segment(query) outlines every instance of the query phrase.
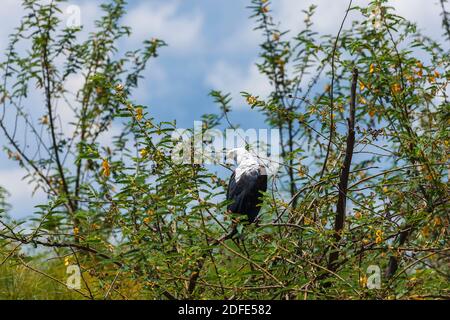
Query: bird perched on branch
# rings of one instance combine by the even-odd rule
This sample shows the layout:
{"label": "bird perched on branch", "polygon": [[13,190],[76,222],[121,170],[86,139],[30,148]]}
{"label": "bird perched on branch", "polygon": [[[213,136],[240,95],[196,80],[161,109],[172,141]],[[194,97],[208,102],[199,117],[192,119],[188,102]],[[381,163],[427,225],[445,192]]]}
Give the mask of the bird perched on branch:
{"label": "bird perched on branch", "polygon": [[[253,223],[261,208],[262,199],[261,198],[261,192],[265,192],[267,189],[267,172],[265,166],[260,163],[257,158],[245,149],[243,147],[230,150],[227,154],[227,159],[236,159],[237,166],[230,178],[227,193],[227,200],[231,201],[227,208],[229,213],[246,215],[249,223]],[[236,234],[236,225],[231,233]]]}

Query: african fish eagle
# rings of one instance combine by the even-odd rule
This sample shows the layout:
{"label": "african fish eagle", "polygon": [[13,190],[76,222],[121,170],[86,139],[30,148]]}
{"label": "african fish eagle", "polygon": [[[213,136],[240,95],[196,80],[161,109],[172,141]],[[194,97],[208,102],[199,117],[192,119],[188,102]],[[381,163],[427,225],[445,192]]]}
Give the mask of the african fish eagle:
{"label": "african fish eagle", "polygon": [[267,191],[267,172],[265,166],[258,161],[250,152],[243,148],[237,148],[230,150],[227,154],[227,159],[235,159],[237,164],[236,168],[231,176],[228,187],[226,199],[232,202],[227,207],[228,212],[238,214],[243,214],[247,216],[249,223],[253,223],[261,208],[260,206],[262,202],[261,193]]}

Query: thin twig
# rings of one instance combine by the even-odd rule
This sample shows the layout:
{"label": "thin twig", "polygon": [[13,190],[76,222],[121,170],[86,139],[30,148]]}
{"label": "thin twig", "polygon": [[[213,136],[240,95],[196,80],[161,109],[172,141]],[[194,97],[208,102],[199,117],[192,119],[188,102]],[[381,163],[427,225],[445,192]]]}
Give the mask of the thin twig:
{"label": "thin twig", "polygon": [[330,131],[329,135],[326,155],[320,175],[320,178],[322,178],[326,168],[329,157],[333,137],[334,127],[333,115],[334,103],[334,92],[335,70],[335,56],[337,48],[338,41],[343,28],[345,22],[352,5],[352,0],[350,0],[343,20],[342,21],[337,35],[335,41],[333,48],[331,59],[332,59],[331,67],[332,71],[329,99],[330,99]]}

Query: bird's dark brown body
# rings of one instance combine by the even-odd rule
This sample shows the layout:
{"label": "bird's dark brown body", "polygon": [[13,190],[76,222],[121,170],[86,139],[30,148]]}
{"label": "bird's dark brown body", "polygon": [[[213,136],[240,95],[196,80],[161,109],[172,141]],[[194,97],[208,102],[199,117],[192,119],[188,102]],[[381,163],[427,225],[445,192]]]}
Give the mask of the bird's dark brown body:
{"label": "bird's dark brown body", "polygon": [[233,173],[230,179],[227,195],[227,200],[233,201],[227,207],[229,212],[237,214],[242,214],[247,216],[248,222],[252,223],[258,215],[258,214],[261,209],[262,198],[262,192],[267,191],[267,176],[265,168],[261,165],[257,165],[242,172],[236,180],[236,169]]}

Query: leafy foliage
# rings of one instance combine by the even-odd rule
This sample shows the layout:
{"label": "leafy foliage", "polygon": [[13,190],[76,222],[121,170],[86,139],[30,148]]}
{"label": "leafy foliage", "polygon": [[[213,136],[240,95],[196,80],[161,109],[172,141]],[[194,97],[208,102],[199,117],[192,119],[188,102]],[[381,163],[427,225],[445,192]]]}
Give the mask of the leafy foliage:
{"label": "leafy foliage", "polygon": [[[226,214],[225,181],[205,166],[197,164],[179,164],[173,161],[175,122],[159,122],[152,117],[151,109],[133,102],[132,95],[148,63],[166,43],[158,39],[146,41],[142,49],[119,54],[118,41],[132,32],[119,22],[125,12],[124,1],[116,0],[102,6],[104,12],[86,41],[77,40],[80,29],[64,28],[59,17],[61,0],[45,4],[35,0],[25,0],[23,4],[28,13],[12,36],[5,60],[0,66],[4,81],[0,88],[3,108],[0,126],[9,143],[5,152],[27,170],[29,182],[48,193],[48,203],[38,206],[32,218],[21,221],[6,219],[0,214],[0,258],[2,281],[10,281],[12,267],[37,273],[64,287],[64,266],[74,263],[81,268],[84,287],[67,298],[156,298],[291,299],[448,298],[449,256],[448,156],[449,152],[449,104],[446,90],[450,79],[448,48],[416,31],[415,25],[396,15],[384,0],[373,1],[368,7],[348,7],[362,16],[347,30],[342,28],[337,35],[321,35],[313,30],[314,5],[305,11],[304,28],[297,34],[281,30],[271,15],[269,0],[252,0],[250,8],[258,30],[264,35],[258,68],[271,82],[273,90],[269,97],[256,97],[249,93],[242,93],[252,109],[265,115],[268,126],[280,130],[283,168],[271,179],[259,223],[250,225],[239,224],[240,236],[226,241],[220,240],[236,218]],[[203,131],[214,128],[227,120],[232,109],[229,95],[214,90],[211,94],[220,108],[220,113],[205,115]],[[344,193],[341,188],[343,164],[350,145],[353,155],[344,198],[348,208],[343,213],[343,228],[336,228],[338,198]],[[353,145],[347,143],[352,72],[359,70],[354,121],[356,138]],[[371,264],[383,269],[381,290],[367,289],[367,268]],[[122,121],[122,132],[113,138],[113,147],[102,146],[98,139],[117,121]],[[63,102],[75,115],[76,123],[63,125],[58,116]],[[42,105],[26,109],[31,87],[43,95]],[[32,135],[37,145],[33,148],[17,138],[20,130]],[[81,77],[82,86],[72,93],[67,83],[74,76]],[[38,126],[32,120],[32,112],[41,112]],[[0,297],[20,297],[1,290]],[[41,295],[37,289],[24,296]],[[36,250],[19,250],[31,246]]]}

